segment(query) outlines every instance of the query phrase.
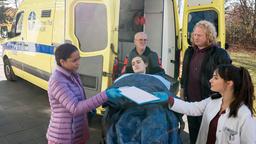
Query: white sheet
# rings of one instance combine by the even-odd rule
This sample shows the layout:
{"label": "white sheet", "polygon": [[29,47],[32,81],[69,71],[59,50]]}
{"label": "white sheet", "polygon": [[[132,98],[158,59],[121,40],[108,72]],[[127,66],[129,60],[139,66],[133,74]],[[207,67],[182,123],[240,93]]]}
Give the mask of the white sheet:
{"label": "white sheet", "polygon": [[119,88],[121,92],[124,96],[138,104],[142,104],[148,102],[154,101],[159,99],[159,98],[145,91],[134,86],[130,87],[121,87]]}

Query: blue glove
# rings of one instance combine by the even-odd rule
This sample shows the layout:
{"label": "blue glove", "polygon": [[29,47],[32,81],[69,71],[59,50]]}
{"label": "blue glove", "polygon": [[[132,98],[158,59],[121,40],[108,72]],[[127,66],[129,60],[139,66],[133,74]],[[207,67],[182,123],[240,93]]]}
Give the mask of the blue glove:
{"label": "blue glove", "polygon": [[106,94],[108,98],[108,100],[113,101],[116,99],[117,99],[123,96],[121,93],[121,91],[117,88],[110,88],[106,90]]}
{"label": "blue glove", "polygon": [[153,96],[154,95],[159,98],[160,98],[160,99],[150,102],[151,103],[156,103],[167,102],[169,97],[169,95],[165,92],[153,92]]}

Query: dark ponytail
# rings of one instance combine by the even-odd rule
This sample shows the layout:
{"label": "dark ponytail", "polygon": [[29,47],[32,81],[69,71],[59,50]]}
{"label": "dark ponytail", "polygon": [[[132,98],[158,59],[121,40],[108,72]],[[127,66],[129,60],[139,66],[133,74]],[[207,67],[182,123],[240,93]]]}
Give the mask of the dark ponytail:
{"label": "dark ponytail", "polygon": [[251,77],[248,71],[249,70],[247,70],[243,67],[241,67],[240,70],[241,75],[242,79],[240,94],[242,96],[244,96],[244,104],[248,106],[248,107],[252,113],[256,111],[255,110],[253,107],[253,101],[255,100],[254,89],[254,88]]}
{"label": "dark ponytail", "polygon": [[221,78],[222,78],[226,81],[233,81],[234,87],[234,101],[231,103],[230,108],[230,112],[229,117],[236,117],[237,115],[238,110],[242,104],[244,104],[250,109],[251,113],[255,112],[255,110],[253,107],[253,101],[255,98],[254,92],[254,88],[251,77],[248,71],[244,68],[243,67],[239,68],[234,66],[235,65],[227,64],[222,64],[224,65],[219,65],[217,69],[216,69]]}

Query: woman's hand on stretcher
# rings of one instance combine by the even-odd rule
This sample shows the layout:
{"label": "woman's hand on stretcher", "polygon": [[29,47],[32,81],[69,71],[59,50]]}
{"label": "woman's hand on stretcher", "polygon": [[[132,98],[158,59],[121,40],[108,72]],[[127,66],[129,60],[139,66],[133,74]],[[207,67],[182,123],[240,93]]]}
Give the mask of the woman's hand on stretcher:
{"label": "woman's hand on stretcher", "polygon": [[167,93],[165,92],[153,92],[153,96],[154,95],[160,99],[150,102],[151,103],[161,103],[168,102],[168,97],[169,97]]}
{"label": "woman's hand on stretcher", "polygon": [[154,103],[161,103],[165,102],[171,105],[172,106],[174,102],[174,97],[173,96],[169,96],[166,92],[153,92],[153,96],[154,95],[159,98],[158,100],[154,101],[151,102]]}
{"label": "woman's hand on stretcher", "polygon": [[106,94],[108,98],[108,100],[112,101],[116,101],[115,100],[120,98],[124,96],[122,95],[120,90],[117,88],[110,88],[106,90]]}

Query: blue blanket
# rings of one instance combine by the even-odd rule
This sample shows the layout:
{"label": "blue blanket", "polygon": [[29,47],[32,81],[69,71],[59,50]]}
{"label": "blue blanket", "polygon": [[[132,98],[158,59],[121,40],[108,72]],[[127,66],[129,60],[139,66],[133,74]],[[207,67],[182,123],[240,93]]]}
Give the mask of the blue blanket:
{"label": "blue blanket", "polygon": [[[178,123],[179,121],[176,114],[168,109],[166,104],[154,103],[156,104],[150,104],[138,105],[131,101],[125,98],[123,98],[116,101],[107,103],[107,105],[105,114],[103,118],[103,123],[105,127],[106,137],[106,144],[154,144],[152,143],[160,144],[177,144],[181,143],[181,139],[179,134]],[[159,77],[145,74],[128,74],[123,76],[114,83],[112,87],[135,86],[144,90],[151,93],[161,91],[170,94],[168,85],[168,81]]]}

